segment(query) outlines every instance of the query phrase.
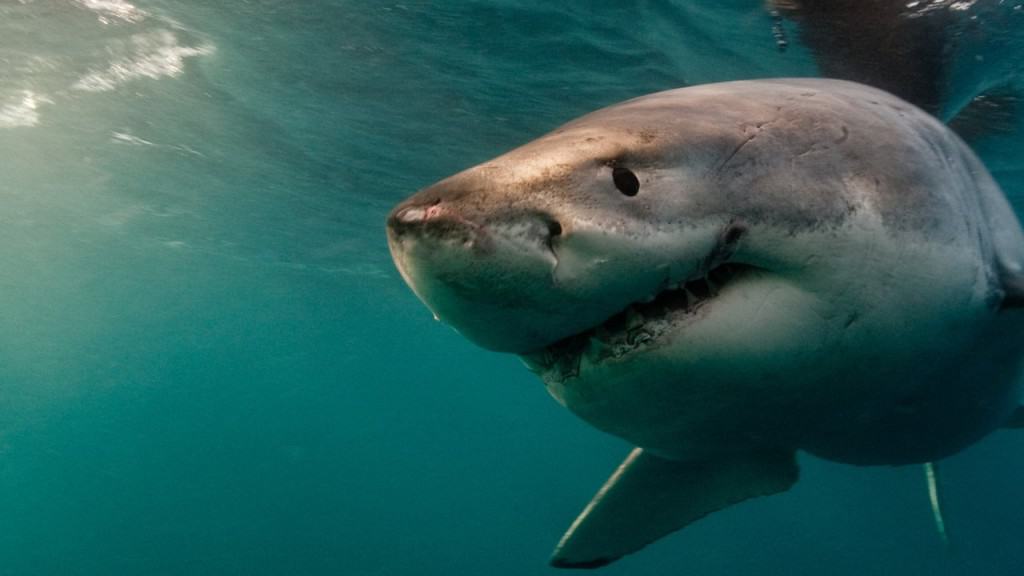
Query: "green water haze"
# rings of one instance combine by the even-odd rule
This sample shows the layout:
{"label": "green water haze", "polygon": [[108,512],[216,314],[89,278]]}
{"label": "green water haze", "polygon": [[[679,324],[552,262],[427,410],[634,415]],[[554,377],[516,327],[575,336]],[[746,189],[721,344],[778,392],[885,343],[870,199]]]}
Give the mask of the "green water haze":
{"label": "green water haze", "polygon": [[[548,575],[547,556],[563,530],[628,451],[628,446],[587,427],[558,406],[515,358],[481,351],[433,320],[393,270],[384,237],[384,219],[391,206],[420,187],[500,153],[589,110],[656,90],[734,78],[816,75],[814,59],[796,40],[782,53],[772,37],[773,19],[755,2],[610,2],[557,4],[522,0],[456,2],[113,0],[1,0],[0,10],[0,575]],[[948,517],[957,548],[950,556],[934,533],[920,469],[856,468],[802,458],[802,482],[789,493],[736,506],[605,570],[604,574],[1020,575],[1024,565],[1023,437],[1003,432],[944,464]],[[981,143],[1004,183],[1022,182],[1020,137]]]}

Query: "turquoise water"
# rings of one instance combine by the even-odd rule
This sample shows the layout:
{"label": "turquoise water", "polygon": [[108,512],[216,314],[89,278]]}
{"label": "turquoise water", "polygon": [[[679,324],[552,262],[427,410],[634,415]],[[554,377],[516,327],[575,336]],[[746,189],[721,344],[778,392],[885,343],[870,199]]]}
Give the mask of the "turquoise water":
{"label": "turquoise water", "polygon": [[[557,538],[629,448],[583,425],[557,405],[515,358],[483,352],[431,319],[393,270],[384,240],[383,219],[392,205],[421,186],[504,151],[588,110],[658,89],[733,78],[817,74],[815,62],[791,28],[789,50],[775,48],[771,18],[756,3],[613,2],[560,6],[523,0],[457,2],[250,1],[0,0],[0,388],[0,574],[438,574],[542,574]],[[1006,431],[944,463],[947,513],[956,548],[947,554],[934,532],[919,468],[853,468],[802,457],[803,479],[791,492],[724,511],[603,571],[607,574],[797,574],[1018,575],[1024,565],[1023,437]],[[978,144],[1012,196],[1022,180],[1020,132],[1005,132]]]}

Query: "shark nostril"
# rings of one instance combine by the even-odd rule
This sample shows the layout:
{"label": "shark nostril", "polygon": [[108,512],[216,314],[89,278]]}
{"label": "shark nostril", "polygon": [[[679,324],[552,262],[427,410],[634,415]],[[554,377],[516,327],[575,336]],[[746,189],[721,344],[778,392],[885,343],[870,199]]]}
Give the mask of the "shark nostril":
{"label": "shark nostril", "polygon": [[548,223],[548,229],[549,237],[553,238],[561,235],[563,231],[562,227],[560,223],[556,221],[552,221]]}

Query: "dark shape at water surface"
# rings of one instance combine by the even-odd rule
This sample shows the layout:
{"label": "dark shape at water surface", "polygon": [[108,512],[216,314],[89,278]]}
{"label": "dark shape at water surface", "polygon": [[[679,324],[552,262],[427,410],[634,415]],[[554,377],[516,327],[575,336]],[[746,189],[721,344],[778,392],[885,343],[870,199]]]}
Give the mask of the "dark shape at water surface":
{"label": "dark shape at water surface", "polygon": [[882,88],[922,108],[945,121],[953,120],[951,127],[970,142],[989,136],[1018,132],[1023,118],[1020,107],[1022,66],[1018,56],[1024,48],[1019,31],[1024,27],[1024,3],[989,0],[956,2],[941,0],[774,0],[771,4],[773,12],[783,15],[796,24],[800,39],[813,53],[823,76],[851,80]]}
{"label": "dark shape at water surface", "polygon": [[940,111],[949,76],[949,61],[955,36],[954,15],[948,8],[932,1],[910,2],[903,0],[775,0],[771,3],[782,13],[800,24],[800,38],[812,49],[818,60],[823,76],[860,82],[884,89],[934,114]]}

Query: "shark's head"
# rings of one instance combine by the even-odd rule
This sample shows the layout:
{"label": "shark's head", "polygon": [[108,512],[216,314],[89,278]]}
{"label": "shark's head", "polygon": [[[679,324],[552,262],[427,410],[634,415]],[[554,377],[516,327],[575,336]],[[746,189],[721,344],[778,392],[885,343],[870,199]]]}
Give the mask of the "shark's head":
{"label": "shark's head", "polygon": [[437,317],[480,346],[503,352],[532,353],[571,337],[603,328],[617,332],[636,319],[626,314],[631,305],[653,314],[656,308],[686,306],[680,284],[700,280],[729,260],[746,231],[744,224],[723,207],[713,206],[715,184],[708,174],[745,139],[737,122],[728,131],[702,114],[668,114],[672,98],[649,97],[587,116],[529,144],[426,188],[397,206],[388,217],[388,239],[395,262],[407,282]]}
{"label": "shark's head", "polygon": [[[748,179],[731,174],[751,161],[746,147],[780,115],[771,102],[737,100],[729,87],[708,87],[661,93],[630,101],[580,118],[531,143],[426,188],[395,207],[388,219],[388,240],[394,260],[406,281],[439,319],[484,348],[527,355],[552,347],[584,345],[591,336],[616,344],[626,333],[642,339],[655,335],[634,330],[643,319],[685,310],[713,295],[719,286],[760,263],[741,256],[745,238],[759,216],[757,203],[735,201]],[[830,212],[813,216],[821,223],[836,216]],[[766,189],[759,203],[768,203],[774,192]],[[785,204],[798,205],[803,200],[790,198]],[[795,207],[787,217],[800,220]]]}
{"label": "shark's head", "polygon": [[[809,80],[737,82],[680,89],[639,98],[587,115],[511,152],[439,182],[399,204],[388,218],[388,239],[395,262],[407,282],[438,318],[486,349],[520,354],[559,399],[598,426],[644,445],[645,438],[624,428],[642,420],[682,421],[680,410],[697,409],[703,397],[752,397],[758,390],[723,395],[733,385],[775,390],[763,402],[807,393],[796,384],[825,380],[834,369],[831,353],[866,362],[885,344],[877,334],[899,334],[886,324],[898,314],[923,328],[936,317],[937,290],[961,290],[976,281],[977,266],[953,266],[953,254],[974,258],[971,246],[954,247],[946,238],[961,237],[962,220],[935,191],[942,185],[932,168],[946,152],[914,135],[942,129],[934,121],[881,91],[848,83]],[[637,392],[644,383],[658,379],[686,382],[691,396],[683,398],[681,390]],[[965,275],[934,283],[935,258]],[[657,413],[662,394],[673,394],[673,413]],[[857,332],[874,343],[847,350]]]}

